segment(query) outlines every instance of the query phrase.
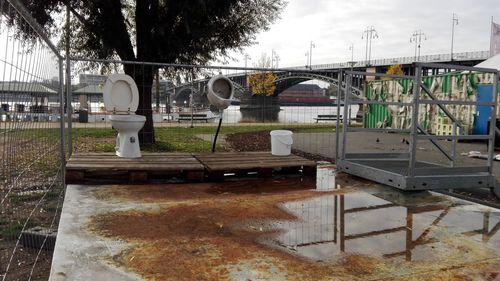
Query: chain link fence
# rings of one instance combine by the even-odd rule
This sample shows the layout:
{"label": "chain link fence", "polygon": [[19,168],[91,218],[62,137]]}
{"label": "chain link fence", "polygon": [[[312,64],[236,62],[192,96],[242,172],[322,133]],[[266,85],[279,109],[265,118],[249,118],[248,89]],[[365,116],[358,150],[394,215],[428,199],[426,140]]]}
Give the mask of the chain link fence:
{"label": "chain link fence", "polygon": [[0,208],[0,280],[46,280],[50,271],[52,251],[55,241],[64,192],[63,175],[64,171],[63,134],[64,122],[61,73],[61,57],[53,46],[37,25],[32,22],[24,9],[15,1],[0,0],[0,159],[1,163]]}

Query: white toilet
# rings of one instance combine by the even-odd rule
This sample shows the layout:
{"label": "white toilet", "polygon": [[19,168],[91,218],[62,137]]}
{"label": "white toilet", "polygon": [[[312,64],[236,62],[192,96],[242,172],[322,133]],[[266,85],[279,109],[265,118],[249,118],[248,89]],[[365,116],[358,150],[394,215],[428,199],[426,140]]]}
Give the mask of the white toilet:
{"label": "white toilet", "polygon": [[113,74],[108,76],[103,91],[104,104],[107,112],[112,114],[109,118],[114,129],[118,132],[115,149],[117,156],[125,158],[137,158],[141,157],[138,135],[138,131],[143,127],[146,120],[145,116],[135,114],[139,103],[139,99],[138,90],[133,78],[125,74]]}

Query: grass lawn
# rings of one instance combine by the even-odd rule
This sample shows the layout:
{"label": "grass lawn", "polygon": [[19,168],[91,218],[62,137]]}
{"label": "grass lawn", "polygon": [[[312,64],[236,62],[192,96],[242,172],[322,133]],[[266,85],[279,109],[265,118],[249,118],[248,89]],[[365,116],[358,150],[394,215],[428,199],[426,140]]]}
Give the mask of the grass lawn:
{"label": "grass lawn", "polygon": [[[152,152],[206,152],[210,151],[212,146],[211,142],[196,137],[204,134],[211,135],[215,135],[216,127],[201,126],[192,128],[186,127],[166,127],[155,128],[155,133],[156,143],[152,145],[143,145],[140,150]],[[73,143],[76,152],[114,152],[116,133],[113,129],[107,128],[73,128]],[[220,135],[251,132],[266,131],[280,129],[287,129],[296,132],[331,132],[335,128],[331,125],[294,125],[280,124],[258,125],[222,125]],[[217,146],[218,151],[224,150],[223,146]]]}

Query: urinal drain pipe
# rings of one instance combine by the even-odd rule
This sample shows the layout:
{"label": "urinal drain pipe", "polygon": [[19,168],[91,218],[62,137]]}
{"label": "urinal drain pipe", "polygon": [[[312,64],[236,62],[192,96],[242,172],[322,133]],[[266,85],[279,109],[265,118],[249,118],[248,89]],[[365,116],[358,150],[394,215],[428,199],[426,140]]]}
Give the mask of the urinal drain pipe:
{"label": "urinal drain pipe", "polygon": [[212,153],[215,152],[217,138],[220,131],[221,126],[223,117],[223,112],[221,109],[220,114],[220,116],[218,125],[216,133],[214,139],[212,147]]}

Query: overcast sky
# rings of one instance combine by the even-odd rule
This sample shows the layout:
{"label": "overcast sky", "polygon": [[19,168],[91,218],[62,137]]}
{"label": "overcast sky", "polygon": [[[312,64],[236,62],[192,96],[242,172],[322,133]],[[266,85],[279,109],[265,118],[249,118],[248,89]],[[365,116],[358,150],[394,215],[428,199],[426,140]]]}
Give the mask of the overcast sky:
{"label": "overcast sky", "polygon": [[[369,26],[374,26],[379,37],[372,41],[372,59],[410,56],[414,55],[415,45],[409,41],[414,31],[421,30],[428,38],[421,44],[421,54],[448,54],[451,50],[452,13],[458,14],[459,23],[455,28],[454,53],[460,52],[488,50],[491,28],[491,17],[500,24],[500,0],[420,0],[416,1],[398,0],[290,0],[280,19],[271,26],[270,30],[257,35],[257,44],[245,50],[250,56],[249,66],[253,65],[264,52],[270,55],[273,48],[280,57],[279,67],[306,65],[306,55],[311,40],[316,46],[312,52],[312,64],[350,61],[351,55],[349,45],[354,43],[354,60],[364,60],[366,41],[362,39],[363,31]],[[243,54],[235,53],[234,58],[239,61],[229,63],[233,65],[244,66]]]}

